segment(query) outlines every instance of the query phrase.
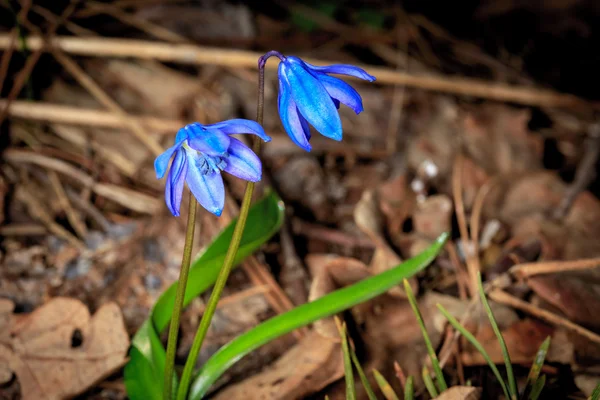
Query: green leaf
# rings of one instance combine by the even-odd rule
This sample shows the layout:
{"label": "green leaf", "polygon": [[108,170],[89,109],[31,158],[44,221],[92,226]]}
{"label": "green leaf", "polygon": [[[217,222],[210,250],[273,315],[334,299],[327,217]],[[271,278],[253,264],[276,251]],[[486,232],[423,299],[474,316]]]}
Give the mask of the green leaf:
{"label": "green leaf", "polygon": [[413,400],[414,398],[414,384],[412,375],[407,377],[404,390],[404,400]]}
{"label": "green leaf", "polygon": [[594,390],[589,398],[591,400],[600,400],[600,381],[596,386]]}
{"label": "green leaf", "polygon": [[321,24],[312,17],[312,13],[320,14],[329,18],[333,18],[335,12],[338,8],[338,4],[334,2],[322,2],[317,5],[315,9],[311,9],[311,13],[304,11],[302,7],[293,7],[291,10],[291,22],[302,30],[308,33],[312,32]]}
{"label": "green leaf", "polygon": [[483,287],[481,273],[477,272],[478,282],[478,291],[485,310],[494,332],[500,345],[504,360],[509,384],[508,388],[509,390],[510,398],[516,399],[518,392],[511,361],[506,344],[487,300]]}
{"label": "green leaf", "polygon": [[436,398],[438,396],[438,392],[436,387],[430,375],[430,373],[427,367],[423,365],[422,374],[422,378],[428,392],[432,398]]}
{"label": "green leaf", "polygon": [[538,379],[539,375],[544,363],[545,358],[549,348],[550,344],[551,337],[549,335],[541,345],[537,352],[536,356],[530,370],[523,393],[521,398],[525,399],[532,390],[536,383]]}
{"label": "green leaf", "polygon": [[[169,322],[173,308],[176,286],[174,283],[162,294],[153,308],[149,319],[144,322],[133,338],[129,361],[125,367],[124,374],[126,387],[129,398],[133,400],[160,400],[163,392],[163,375],[165,359],[165,350],[160,340],[160,332],[166,328]],[[284,207],[282,201],[274,192],[270,192],[251,207],[239,250],[236,257],[236,264],[253,253],[274,234],[278,231],[283,221],[284,213]],[[192,264],[188,280],[184,305],[188,304],[193,299],[213,285],[223,262],[236,221],[234,219],[219,235],[215,240],[202,251]]]}
{"label": "green leaf", "polygon": [[338,326],[339,331],[342,338],[342,345],[344,368],[345,375],[346,395],[346,400],[356,400],[356,391],[354,381],[354,377],[351,358],[350,353],[350,348],[347,336],[347,331],[345,322],[340,326],[342,327]]}
{"label": "green leaf", "polygon": [[433,368],[436,375],[438,387],[440,392],[446,391],[447,387],[444,376],[437,357],[426,328],[415,297],[407,280],[404,280],[404,286],[407,297],[420,327]]}
{"label": "green leaf", "polygon": [[409,277],[422,270],[435,258],[447,239],[448,235],[443,233],[434,244],[420,254],[394,268],[344,288],[337,290],[314,301],[299,306],[287,312],[274,317],[260,324],[254,328],[239,336],[219,349],[202,367],[192,385],[190,399],[195,400],[201,399],[215,381],[231,366],[247,354],[272,340],[290,332],[297,328],[307,325],[319,319],[327,317],[371,299],[385,292],[399,283],[405,278]]}
{"label": "green leaf", "polygon": [[539,397],[545,385],[546,380],[546,376],[542,375],[539,379],[536,379],[535,383],[534,383],[532,388],[531,393],[528,398],[528,400],[538,400]]}
{"label": "green leaf", "polygon": [[388,400],[399,400],[399,399],[393,389],[389,383],[377,369],[373,369],[373,374],[378,385],[384,396]]}
{"label": "green leaf", "polygon": [[378,10],[370,9],[363,9],[358,12],[358,18],[359,22],[370,27],[371,28],[377,30],[382,30],[384,27],[385,19],[385,15]]}
{"label": "green leaf", "polygon": [[486,361],[492,370],[503,390],[506,400],[511,398],[509,394],[508,389],[498,369],[494,363],[489,355],[484,348],[471,333],[462,326],[441,304],[437,304],[437,306],[440,311],[453,327],[461,333],[480,353]]}

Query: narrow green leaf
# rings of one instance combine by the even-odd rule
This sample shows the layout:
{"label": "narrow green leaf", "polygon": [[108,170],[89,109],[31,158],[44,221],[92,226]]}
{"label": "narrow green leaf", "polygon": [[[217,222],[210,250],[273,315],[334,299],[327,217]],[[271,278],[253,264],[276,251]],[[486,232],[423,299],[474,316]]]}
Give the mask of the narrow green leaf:
{"label": "narrow green leaf", "polygon": [[422,374],[422,378],[426,387],[427,390],[432,398],[434,398],[438,396],[438,392],[431,378],[430,373],[427,367],[423,365]]}
{"label": "narrow green leaf", "polygon": [[260,324],[254,328],[239,336],[219,349],[202,367],[192,385],[190,399],[195,400],[201,399],[215,381],[232,365],[247,354],[274,339],[290,332],[297,328],[310,324],[316,320],[330,316],[380,295],[401,282],[404,278],[409,277],[422,270],[433,261],[447,240],[448,234],[442,234],[430,247],[415,257],[406,261],[394,268],[344,288],[337,290],[314,301],[299,306],[287,312],[274,317]]}
{"label": "narrow green leaf", "polygon": [[396,394],[391,386],[387,380],[375,369],[373,369],[373,374],[378,385],[384,396],[388,400],[399,400]]}
{"label": "narrow green leaf", "polygon": [[436,305],[440,311],[453,327],[461,333],[480,353],[484,358],[492,370],[502,388],[507,400],[511,398],[509,394],[508,389],[498,369],[491,359],[489,355],[483,347],[472,334],[461,325],[442,305],[438,304]]}
{"label": "narrow green leaf", "polygon": [[313,8],[311,13],[306,13],[303,9],[296,7],[291,7],[291,22],[302,30],[309,33],[320,27],[320,23],[312,17],[312,13],[316,14],[319,14],[332,19],[339,5],[334,2],[320,2],[314,10]]}
{"label": "narrow green leaf", "polygon": [[545,385],[546,380],[546,376],[542,375],[539,379],[536,379],[535,383],[534,383],[530,394],[528,398],[528,400],[537,400],[539,397]]}
{"label": "narrow green leaf", "polygon": [[412,375],[407,377],[404,389],[404,400],[414,400],[414,384]]}
{"label": "narrow green leaf", "polygon": [[[176,288],[174,284],[163,293],[153,308],[149,319],[144,322],[133,338],[130,353],[130,359],[124,369],[125,384],[129,398],[133,400],[160,400],[163,392],[163,378],[165,359],[165,350],[160,340],[160,332],[167,327],[172,313]],[[274,234],[278,231],[283,221],[284,209],[282,200],[272,191],[252,206],[236,260],[237,263],[254,252]],[[223,262],[233,231],[235,220],[211,243],[207,246],[193,262],[188,280],[184,305],[213,285]]]}
{"label": "narrow green leaf", "polygon": [[513,371],[512,365],[506,344],[496,321],[494,317],[490,306],[487,300],[483,287],[481,275],[478,271],[478,288],[480,297],[495,334],[500,345],[504,360],[509,384],[509,390],[510,398],[517,399],[518,391]]}
{"label": "narrow green leaf", "polygon": [[596,386],[594,390],[589,398],[591,400],[600,400],[600,381]]}
{"label": "narrow green leaf", "polygon": [[350,355],[355,368],[356,368],[364,388],[365,388],[366,393],[369,400],[377,400],[377,398],[373,390],[373,389],[368,380],[361,365],[353,348],[350,346]]}
{"label": "narrow green leaf", "polygon": [[437,380],[437,384],[440,392],[446,391],[447,387],[446,382],[436,354],[430,339],[423,319],[421,314],[415,297],[407,280],[405,278],[404,283],[405,291],[412,309],[415,315],[421,330],[426,346]]}
{"label": "narrow green leaf", "polygon": [[536,356],[529,372],[524,391],[521,398],[525,399],[531,391],[533,387],[536,383],[538,379],[539,375],[544,363],[545,358],[549,348],[550,344],[551,337],[549,335],[541,345],[537,352]]}
{"label": "narrow green leaf", "polygon": [[351,358],[350,353],[350,349],[347,336],[346,324],[344,323],[338,327],[342,340],[342,345],[344,368],[345,375],[346,393],[346,400],[356,400],[356,393],[354,381],[354,377]]}

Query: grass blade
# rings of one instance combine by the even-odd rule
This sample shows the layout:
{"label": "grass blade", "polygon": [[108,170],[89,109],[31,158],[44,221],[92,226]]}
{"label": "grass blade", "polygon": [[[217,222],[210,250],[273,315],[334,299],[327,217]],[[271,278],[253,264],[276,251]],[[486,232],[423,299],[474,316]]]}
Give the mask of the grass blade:
{"label": "grass blade", "polygon": [[478,271],[478,288],[480,297],[491,324],[494,332],[500,345],[505,364],[509,386],[510,399],[516,399],[518,392],[510,358],[506,344],[492,312],[491,308],[487,300],[483,287],[481,275]]}
{"label": "grass blade", "polygon": [[536,356],[529,372],[524,391],[521,398],[525,399],[532,390],[536,383],[544,363],[545,358],[549,348],[551,339],[549,335],[540,346],[536,354]]}
{"label": "grass blade", "polygon": [[510,399],[511,397],[509,394],[508,389],[498,369],[491,359],[489,355],[483,347],[472,334],[463,327],[442,305],[438,304],[436,305],[440,311],[453,327],[461,333],[481,354],[489,365],[501,386],[505,395],[506,399]]}
{"label": "grass blade", "polygon": [[531,392],[528,398],[528,400],[537,400],[539,397],[545,385],[546,380],[546,376],[542,375],[539,379],[536,379],[536,380],[532,387]]}
{"label": "grass blade", "polygon": [[407,280],[405,278],[404,283],[405,291],[412,309],[416,317],[422,333],[427,349],[437,380],[437,384],[440,392],[446,391],[447,387],[443,373],[439,363],[438,359],[427,332],[424,321],[421,314],[415,297]]}
{"label": "grass blade", "polygon": [[378,400],[374,392],[372,387],[369,382],[359,361],[353,348],[350,346],[350,355],[353,363],[358,373],[369,400]]}
{"label": "grass blade", "polygon": [[249,330],[221,347],[201,368],[192,385],[190,391],[189,400],[200,400],[215,381],[230,367],[247,354],[267,343],[300,327],[310,324],[316,320],[330,316],[359,304],[385,292],[405,279],[426,268],[435,258],[448,238],[448,234],[443,234],[427,249],[415,257],[404,262],[396,267],[347,287],[337,290],[311,302],[303,304],[291,310],[270,319]]}
{"label": "grass blade", "polygon": [[413,377],[409,376],[406,380],[404,391],[404,400],[414,400],[414,386]]}
{"label": "grass blade", "polygon": [[336,318],[336,323],[337,327],[342,339],[342,345],[344,368],[345,375],[346,393],[346,400],[356,400],[356,394],[352,364],[350,353],[350,349],[347,336],[347,331],[345,323],[340,323],[339,319]]}
{"label": "grass blade", "polygon": [[430,372],[426,366],[423,366],[422,373],[422,377],[428,392],[432,398],[434,398],[438,396],[438,392],[434,384],[432,378],[431,380]]}
{"label": "grass blade", "polygon": [[385,378],[375,369],[372,371],[376,381],[386,400],[399,400],[399,399],[391,386]]}
{"label": "grass blade", "polygon": [[596,386],[594,390],[589,398],[591,400],[600,400],[600,381]]}

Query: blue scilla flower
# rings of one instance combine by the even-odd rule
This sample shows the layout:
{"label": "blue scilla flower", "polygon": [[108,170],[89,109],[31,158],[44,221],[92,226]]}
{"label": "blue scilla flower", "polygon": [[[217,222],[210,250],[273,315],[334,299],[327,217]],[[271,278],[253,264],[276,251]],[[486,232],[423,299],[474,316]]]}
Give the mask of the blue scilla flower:
{"label": "blue scilla flower", "polygon": [[167,179],[165,190],[166,205],[174,216],[179,216],[183,190],[185,180],[193,195],[202,206],[213,214],[220,216],[224,207],[225,191],[221,171],[227,172],[246,181],[256,182],[261,180],[262,168],[259,157],[249,148],[240,141],[229,135],[245,133],[257,135],[266,142],[271,140],[260,125],[253,121],[242,119],[234,119],[210,125],[205,125],[194,123],[187,125],[179,130],[175,139],[175,145],[157,157],[154,164],[157,178],[161,179],[165,174],[171,157],[175,154]]}
{"label": "blue scilla flower", "polygon": [[376,78],[357,66],[340,64],[320,67],[309,64],[297,57],[291,56],[286,57],[274,52],[270,53],[277,56],[281,59],[278,71],[279,83],[279,96],[278,103],[281,120],[286,131],[294,143],[307,151],[311,151],[310,138],[310,124],[323,135],[338,141],[342,139],[342,126],[340,117],[337,110],[341,103],[349,107],[357,114],[363,111],[362,99],[358,92],[345,82],[328,74],[338,74],[352,76],[372,82]]}

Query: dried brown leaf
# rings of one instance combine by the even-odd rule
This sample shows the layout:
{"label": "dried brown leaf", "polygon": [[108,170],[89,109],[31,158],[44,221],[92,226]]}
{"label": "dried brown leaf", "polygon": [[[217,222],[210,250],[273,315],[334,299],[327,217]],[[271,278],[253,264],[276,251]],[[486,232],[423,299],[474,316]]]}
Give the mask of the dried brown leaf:
{"label": "dried brown leaf", "polygon": [[[23,399],[60,399],[77,395],[120,368],[125,362],[129,341],[119,307],[114,303],[104,304],[92,317],[84,304],[75,299],[58,297],[53,299],[30,314],[23,316],[13,314],[10,305],[3,302],[0,312],[0,366],[8,367],[17,375],[21,387]],[[82,339],[80,344],[77,339],[79,335]]]}
{"label": "dried brown leaf", "polygon": [[481,398],[481,394],[482,390],[479,388],[467,386],[455,386],[446,390],[436,397],[436,400],[478,400]]}
{"label": "dried brown leaf", "polygon": [[342,353],[340,344],[322,336],[315,332],[311,332],[267,369],[259,374],[227,388],[214,397],[219,400],[238,399],[299,399],[320,390],[330,383],[339,379],[343,376],[344,372],[342,360]]}

